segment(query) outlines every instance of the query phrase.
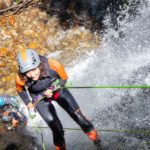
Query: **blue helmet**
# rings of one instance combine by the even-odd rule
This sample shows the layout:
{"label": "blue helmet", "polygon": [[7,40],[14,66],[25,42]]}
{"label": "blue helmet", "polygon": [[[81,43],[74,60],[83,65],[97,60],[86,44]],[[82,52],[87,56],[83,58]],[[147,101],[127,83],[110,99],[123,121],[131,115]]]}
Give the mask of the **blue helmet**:
{"label": "blue helmet", "polygon": [[1,106],[5,105],[4,97],[0,96],[0,106]]}

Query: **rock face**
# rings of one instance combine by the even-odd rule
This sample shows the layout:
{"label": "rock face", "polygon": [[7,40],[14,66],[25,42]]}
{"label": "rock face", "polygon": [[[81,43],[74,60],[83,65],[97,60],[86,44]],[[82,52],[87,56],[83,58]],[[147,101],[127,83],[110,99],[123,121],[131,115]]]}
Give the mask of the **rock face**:
{"label": "rock face", "polygon": [[37,50],[39,54],[47,56],[51,53],[60,52],[56,59],[64,65],[69,64],[74,60],[78,58],[80,55],[84,54],[86,55],[88,51],[90,51],[95,47],[99,46],[99,39],[97,35],[92,33],[87,29],[83,27],[73,27],[67,30],[63,30],[59,24],[57,17],[48,17],[45,11],[41,11],[40,9],[36,8],[26,8],[24,11],[16,15],[11,15],[7,18],[4,14],[0,16],[0,78],[1,76],[0,85],[0,94],[16,94],[15,85],[15,78],[17,71],[17,65],[16,58],[17,52],[27,48],[31,48]]}
{"label": "rock face", "polygon": [[3,9],[9,7],[11,4],[12,6],[13,0],[0,0],[0,9]]}
{"label": "rock face", "polygon": [[[15,78],[17,71],[17,67],[16,56],[17,52],[22,50],[28,48],[36,49],[39,54],[46,56],[50,54],[54,54],[57,52],[60,54],[54,59],[56,59],[66,66],[71,63],[82,55],[87,55],[87,53],[92,51],[93,48],[98,47],[100,40],[98,35],[93,33],[88,29],[82,26],[73,26],[69,28],[64,30],[59,24],[59,19],[55,16],[48,16],[46,12],[38,8],[33,7],[29,7],[24,9],[20,13],[12,15],[11,11],[7,12],[0,16],[0,95],[7,94],[12,95],[16,95],[15,82]],[[13,131],[8,132],[5,128],[1,127],[0,130],[0,150],[7,150],[32,150],[32,137],[23,136]],[[11,6],[15,5],[15,0],[0,0],[0,9],[4,9]]]}

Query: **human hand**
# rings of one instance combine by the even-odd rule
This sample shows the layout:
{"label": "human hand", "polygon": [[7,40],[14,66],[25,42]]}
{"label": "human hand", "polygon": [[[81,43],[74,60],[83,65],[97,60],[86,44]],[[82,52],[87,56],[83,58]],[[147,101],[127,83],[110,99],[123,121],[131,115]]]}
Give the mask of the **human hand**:
{"label": "human hand", "polygon": [[53,90],[49,89],[47,89],[44,93],[44,94],[47,98],[51,98],[53,95]]}
{"label": "human hand", "polygon": [[28,109],[34,108],[34,105],[30,102],[27,106]]}

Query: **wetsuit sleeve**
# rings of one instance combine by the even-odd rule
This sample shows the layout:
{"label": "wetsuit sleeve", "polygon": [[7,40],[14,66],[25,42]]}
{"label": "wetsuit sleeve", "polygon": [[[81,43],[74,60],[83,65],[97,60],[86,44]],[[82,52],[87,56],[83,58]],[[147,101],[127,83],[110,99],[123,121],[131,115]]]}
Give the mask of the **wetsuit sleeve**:
{"label": "wetsuit sleeve", "polygon": [[51,68],[52,69],[57,72],[57,73],[60,78],[60,86],[64,86],[68,78],[67,74],[63,66],[63,65],[60,64],[60,63],[53,59],[48,59],[49,64]]}
{"label": "wetsuit sleeve", "polygon": [[17,73],[16,80],[16,89],[18,93],[18,95],[19,95],[26,105],[28,105],[30,102],[30,100],[27,93],[25,89],[25,81],[20,79],[19,75]]}

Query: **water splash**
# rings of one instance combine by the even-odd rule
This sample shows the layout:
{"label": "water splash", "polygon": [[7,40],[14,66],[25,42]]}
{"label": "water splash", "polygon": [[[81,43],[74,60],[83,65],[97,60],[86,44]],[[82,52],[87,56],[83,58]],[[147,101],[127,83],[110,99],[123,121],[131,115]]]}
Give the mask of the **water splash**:
{"label": "water splash", "polygon": [[[149,1],[146,6],[142,6],[139,10],[139,14],[130,20],[126,14],[126,19],[118,22],[120,25],[120,30],[116,31],[110,25],[107,32],[104,36],[102,43],[103,43],[95,52],[94,59],[87,65],[87,69],[84,68],[82,78],[78,79],[74,77],[73,81],[75,85],[83,86],[110,85],[145,85],[149,81],[150,61],[150,51],[149,53],[150,45],[149,47],[150,32],[149,28],[150,26],[149,15],[150,17]],[[150,120],[149,118],[150,112],[148,107],[150,106],[149,93],[149,89],[101,89],[97,90],[93,89],[79,91],[72,91],[83,109],[86,113],[93,117],[94,123],[98,128],[103,129],[126,130],[149,130]],[[139,150],[143,149],[148,150],[149,146],[147,142],[150,140],[149,135],[134,133],[102,133],[102,138],[106,149],[133,149]],[[121,32],[123,36],[120,36],[120,32]],[[106,23],[110,22],[106,20]]]}
{"label": "water splash", "polygon": [[[150,68],[149,66],[150,62],[149,42],[150,36],[150,29],[149,31],[150,23],[149,19],[150,11],[150,1],[148,1],[147,6],[142,6],[139,10],[139,14],[130,20],[128,14],[124,20],[117,20],[120,27],[118,31],[114,30],[108,22],[109,16],[107,17],[105,22],[109,28],[108,29],[102,40],[102,45],[92,53],[86,56],[83,56],[75,62],[75,67],[68,69],[73,85],[83,86],[108,85],[137,85],[147,84]],[[85,89],[80,90],[76,89],[71,91],[77,100],[83,111],[87,115],[93,119],[93,121],[97,128],[106,129],[112,129],[131,130],[136,129],[141,130],[149,130],[150,122],[149,117],[150,113],[149,108],[150,104],[149,95],[149,89]],[[115,149],[124,150],[122,149],[135,150],[149,150],[149,145],[145,143],[150,140],[148,135],[133,133],[134,134],[126,133],[109,133],[101,132],[104,147],[109,150]],[[93,145],[88,140],[84,134],[81,134],[81,131],[66,131],[67,149],[83,149],[85,150],[94,149]],[[64,126],[64,127],[79,128],[64,111],[57,104],[56,107],[59,116]],[[51,134],[48,129],[42,129],[47,147],[52,149],[53,147]]]}

